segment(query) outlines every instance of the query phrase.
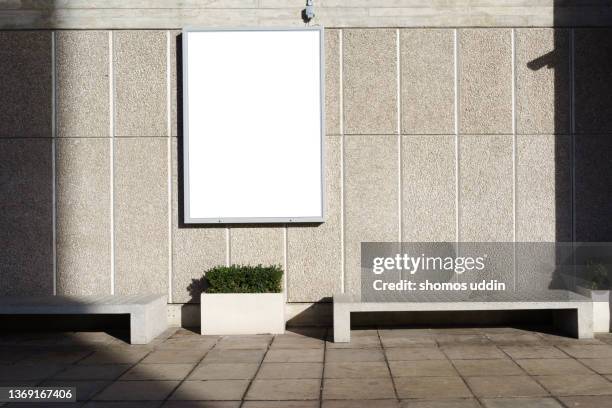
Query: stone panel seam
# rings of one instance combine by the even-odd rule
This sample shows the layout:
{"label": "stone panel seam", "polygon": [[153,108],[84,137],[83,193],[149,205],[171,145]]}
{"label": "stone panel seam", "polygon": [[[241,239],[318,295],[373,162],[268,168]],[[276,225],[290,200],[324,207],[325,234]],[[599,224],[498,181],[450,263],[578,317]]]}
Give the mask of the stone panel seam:
{"label": "stone panel seam", "polygon": [[569,57],[570,85],[570,141],[571,147],[570,147],[571,195],[572,238],[572,242],[576,242],[576,164],[575,139],[576,135],[575,112],[575,30],[573,27],[570,31]]}
{"label": "stone panel seam", "polygon": [[230,227],[226,227],[225,229],[225,233],[226,257],[226,266],[230,266],[231,264],[231,231]]}
{"label": "stone panel seam", "polygon": [[171,104],[171,57],[170,53],[171,37],[169,29],[166,33],[166,83],[166,106],[167,134],[168,138],[167,143],[167,205],[168,217],[167,221],[168,233],[168,296],[167,302],[172,304],[173,288],[173,251],[172,228],[172,143]]}
{"label": "stone panel seam", "polygon": [[457,244],[460,240],[460,189],[459,166],[459,88],[458,84],[459,78],[459,54],[458,29],[453,29],[453,40],[454,44],[453,48],[454,68],[454,124],[455,146],[455,212],[456,210],[455,219],[455,226],[456,230],[455,233]]}
{"label": "stone panel seam", "polygon": [[341,246],[340,251],[341,263],[340,274],[341,282],[340,287],[343,294],[345,291],[346,271],[345,248],[345,189],[344,138],[344,111],[343,106],[344,102],[343,93],[343,31],[341,28],[338,33],[339,37],[338,41],[339,53],[339,110],[340,151],[340,210]]}
{"label": "stone panel seam", "polygon": [[57,107],[56,92],[57,80],[56,76],[57,72],[56,65],[56,32],[52,30],[51,35],[51,137],[51,169],[52,209],[52,290],[53,295],[57,295],[57,282],[58,278],[57,255],[57,177],[56,154],[56,136],[57,130],[56,121]]}
{"label": "stone panel seam", "polygon": [[[511,116],[512,121],[511,125],[512,131],[512,186],[513,225],[512,238],[515,244],[517,241],[517,167],[517,144],[516,125],[517,121],[516,112],[516,39],[515,30],[513,27],[510,32],[511,36],[511,79],[512,83],[511,90],[512,109]],[[516,254],[516,245],[513,243],[513,290],[516,290],[516,281],[517,267],[516,263],[517,259]]]}
{"label": "stone panel seam", "polygon": [[284,301],[287,302],[288,298],[289,271],[288,270],[288,225],[285,223],[282,229],[283,235],[283,268],[284,272],[283,277],[283,283]]}
{"label": "stone panel seam", "polygon": [[115,242],[114,219],[114,148],[115,126],[114,119],[115,115],[114,98],[115,87],[114,68],[114,40],[113,31],[109,31],[108,35],[109,57],[109,111],[110,115],[109,126],[109,154],[110,184],[109,188],[110,194],[110,266],[110,294],[114,296],[115,290]]}
{"label": "stone panel seam", "polygon": [[398,168],[397,180],[398,186],[398,242],[402,242],[402,234],[403,236],[402,225],[403,221],[402,216],[403,211],[402,204],[402,153],[401,118],[401,72],[400,49],[400,30],[396,28],[396,87],[397,109],[397,121],[396,125],[397,129],[397,146],[398,150],[397,154]]}

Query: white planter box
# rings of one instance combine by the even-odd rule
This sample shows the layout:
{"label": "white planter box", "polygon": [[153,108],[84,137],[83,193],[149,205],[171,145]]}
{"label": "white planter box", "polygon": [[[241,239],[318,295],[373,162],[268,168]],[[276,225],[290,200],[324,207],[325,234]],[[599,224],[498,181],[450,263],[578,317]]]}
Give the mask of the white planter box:
{"label": "white planter box", "polygon": [[241,294],[215,294],[201,293],[201,334],[212,335],[257,334],[280,334],[285,332],[285,302],[283,293]]}
{"label": "white planter box", "polygon": [[597,333],[609,333],[611,328],[611,321],[610,290],[595,290],[583,288],[578,285],[579,292],[585,296],[591,298],[593,303],[593,331]]}

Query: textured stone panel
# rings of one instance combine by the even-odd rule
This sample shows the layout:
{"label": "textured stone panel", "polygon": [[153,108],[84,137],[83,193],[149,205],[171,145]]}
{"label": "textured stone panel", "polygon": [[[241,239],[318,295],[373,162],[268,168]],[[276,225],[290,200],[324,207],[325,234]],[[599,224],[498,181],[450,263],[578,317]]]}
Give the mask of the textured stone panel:
{"label": "textured stone panel", "polygon": [[53,180],[52,167],[52,143],[50,139],[25,139],[8,139],[0,141],[0,216],[0,295],[51,295],[53,290],[52,187]]}
{"label": "textured stone panel", "polygon": [[500,135],[466,135],[460,137],[460,161],[459,229],[460,241],[486,242],[491,241],[511,241],[513,237],[513,193],[512,136]]}
{"label": "textured stone panel", "polygon": [[359,293],[360,279],[361,242],[398,242],[399,217],[398,212],[398,147],[397,136],[354,136],[345,138],[345,232],[346,292]]}
{"label": "textured stone panel", "polygon": [[51,135],[52,105],[52,64],[51,57],[52,47],[50,31],[2,31],[0,35],[0,137],[47,137]]}
{"label": "textured stone panel", "polygon": [[143,293],[167,293],[168,271],[168,199],[167,176],[167,140],[159,138],[119,138],[115,140],[114,159],[115,280],[115,293],[120,294]]}
{"label": "textured stone panel", "polygon": [[569,89],[570,85],[569,74],[569,31],[562,29],[516,29],[515,34],[516,62],[516,129],[518,134],[551,134],[558,133],[565,134],[569,133]]}
{"label": "textured stone panel", "polygon": [[325,180],[326,187],[325,196],[326,205],[325,209],[326,221],[321,224],[309,224],[301,226],[294,226],[290,224],[288,228],[287,251],[287,262],[288,300],[294,302],[309,302],[318,301],[326,297],[330,297],[341,290],[342,261],[341,250],[341,164],[341,137],[330,137],[326,139],[325,152],[326,165]]}
{"label": "textured stone panel", "polygon": [[456,240],[456,201],[455,136],[433,136],[402,136],[402,241],[427,242]]}
{"label": "textured stone panel", "polygon": [[241,226],[230,228],[230,262],[233,264],[246,264],[255,265],[259,264],[268,265],[283,265],[284,259],[284,247],[283,228],[275,226],[265,227],[257,227]]}
{"label": "textured stone panel", "polygon": [[401,74],[401,93],[402,133],[415,134],[455,134],[455,120],[454,103],[455,98],[454,79],[455,64],[454,59],[454,35],[453,30],[400,30]]}
{"label": "textured stone panel", "polygon": [[64,137],[109,136],[109,105],[109,34],[105,31],[58,31],[56,35],[56,48],[57,136]]}
{"label": "textured stone panel", "polygon": [[397,132],[397,55],[396,34],[395,30],[383,29],[354,29],[343,31],[343,73],[344,133],[349,134],[392,134]]}
{"label": "textured stone panel", "polygon": [[340,47],[340,30],[324,30],[325,44],[325,127],[327,135],[336,135],[340,133]]}
{"label": "textured stone panel", "polygon": [[524,242],[542,241],[546,242],[565,241],[570,240],[572,231],[571,220],[571,188],[570,145],[569,136],[537,135],[518,135],[517,139],[516,156],[516,213],[517,241]]}
{"label": "textured stone panel", "polygon": [[57,278],[58,294],[76,295],[109,294],[111,287],[111,249],[110,208],[111,204],[110,187],[110,140],[106,138],[75,138],[73,139],[58,139],[56,148],[57,246]]}
{"label": "textured stone panel", "polygon": [[113,33],[114,39],[115,113],[115,136],[167,136],[167,40],[166,31],[117,31]]}
{"label": "textured stone panel", "polygon": [[172,269],[172,290],[174,303],[194,302],[199,303],[200,299],[197,293],[203,289],[202,278],[206,269],[219,265],[224,265],[226,261],[226,228],[220,227],[190,226],[183,224],[183,195],[182,178],[179,179],[178,174],[182,171],[179,166],[182,166],[182,160],[177,159],[182,156],[182,152],[177,149],[177,139],[173,137],[172,144],[172,246],[173,250]]}
{"label": "textured stone panel", "polygon": [[459,31],[459,101],[460,132],[467,134],[489,134],[512,133],[512,64],[511,29],[465,29]]}
{"label": "textured stone panel", "polygon": [[171,135],[176,136],[181,132],[182,117],[178,117],[183,113],[179,108],[182,104],[182,77],[182,35],[181,31],[169,31],[170,41],[170,59],[171,93],[170,95],[171,99],[170,103],[171,109]]}
{"label": "textured stone panel", "polygon": [[575,165],[576,169],[575,180],[575,203],[576,241],[583,241],[594,242],[599,241],[608,242],[612,241],[612,225],[609,221],[612,210],[612,185],[610,181],[612,177],[612,138],[608,135],[577,135],[575,141]]}
{"label": "textured stone panel", "polygon": [[575,29],[575,108],[576,132],[581,133],[598,132],[596,133],[612,132],[612,29]]}

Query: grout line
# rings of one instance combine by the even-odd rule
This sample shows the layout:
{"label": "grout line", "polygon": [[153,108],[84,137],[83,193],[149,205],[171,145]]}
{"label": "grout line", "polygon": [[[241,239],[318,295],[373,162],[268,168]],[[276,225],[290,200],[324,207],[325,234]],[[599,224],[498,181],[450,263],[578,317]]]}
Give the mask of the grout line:
{"label": "grout line", "polygon": [[340,152],[340,206],[340,214],[341,242],[340,254],[341,272],[340,281],[341,293],[346,292],[346,275],[345,244],[345,169],[344,156],[345,158],[344,127],[344,112],[343,105],[344,101],[343,94],[343,79],[344,75],[343,70],[343,31],[341,28],[339,31],[339,102]]}
{"label": "grout line", "polygon": [[57,295],[57,277],[58,273],[57,262],[57,187],[56,145],[57,127],[56,87],[57,85],[56,54],[56,31],[51,31],[51,80],[52,84],[51,89],[51,156],[51,174],[52,180],[51,184],[52,192],[52,277],[52,291],[53,295]]}
{"label": "grout line", "polygon": [[517,228],[517,156],[516,113],[516,46],[515,29],[511,28],[511,64],[512,86],[511,94],[512,102],[512,158],[513,184],[512,196],[513,214],[512,226],[513,258],[513,291],[516,291],[517,258],[516,255]]}
{"label": "grout line", "polygon": [[109,134],[110,182],[110,239],[111,243],[110,248],[110,294],[114,296],[115,290],[115,242],[114,219],[114,143],[115,131],[114,118],[115,114],[114,101],[114,95],[115,85],[113,60],[114,58],[114,51],[113,46],[114,44],[113,31],[109,31],[109,37],[108,35],[109,44]]}
{"label": "grout line", "polygon": [[402,231],[403,213],[403,207],[402,202],[403,198],[402,191],[402,147],[401,124],[401,72],[400,49],[400,30],[396,28],[396,77],[397,87],[396,91],[397,105],[397,142],[398,150],[397,154],[398,174],[398,242],[402,243],[403,229]]}
{"label": "grout line", "polygon": [[381,350],[383,354],[385,364],[387,368],[391,381],[396,401],[400,401],[399,395],[397,389],[396,383],[395,382],[395,378],[392,373],[389,362],[386,352],[386,348],[383,346],[383,342],[381,337],[379,328],[376,328],[376,332],[380,344]]}
{"label": "grout line", "polygon": [[246,402],[245,399],[247,395],[251,388],[252,384],[256,379],[260,371],[268,352],[269,352],[272,345],[277,335],[273,335],[265,350],[265,351],[259,363],[256,371],[252,378],[250,379],[246,389],[245,390],[242,396],[239,407],[242,408]]}
{"label": "grout line", "polygon": [[327,351],[328,333],[326,329],[325,334],[323,340],[323,358],[321,376],[320,388],[319,397],[319,408],[323,408],[323,396],[325,376],[325,370],[327,354]]}
{"label": "grout line", "polygon": [[166,31],[167,42],[166,63],[166,80],[167,84],[166,91],[167,105],[166,103],[167,115],[167,134],[168,138],[167,145],[167,188],[168,196],[167,200],[168,218],[168,303],[172,303],[173,299],[173,258],[172,213],[172,134],[171,111],[171,55],[170,51],[171,45],[171,38],[170,31]]}

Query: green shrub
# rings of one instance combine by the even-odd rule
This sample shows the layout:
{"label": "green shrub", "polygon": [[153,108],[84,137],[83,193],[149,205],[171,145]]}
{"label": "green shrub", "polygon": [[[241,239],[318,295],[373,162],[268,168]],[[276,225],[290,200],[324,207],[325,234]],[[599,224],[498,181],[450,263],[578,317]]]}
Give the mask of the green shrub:
{"label": "green shrub", "polygon": [[283,274],[282,268],[276,265],[264,266],[260,265],[255,266],[245,265],[217,266],[205,272],[205,276],[208,286],[206,292],[211,293],[279,293],[282,291],[281,282]]}

